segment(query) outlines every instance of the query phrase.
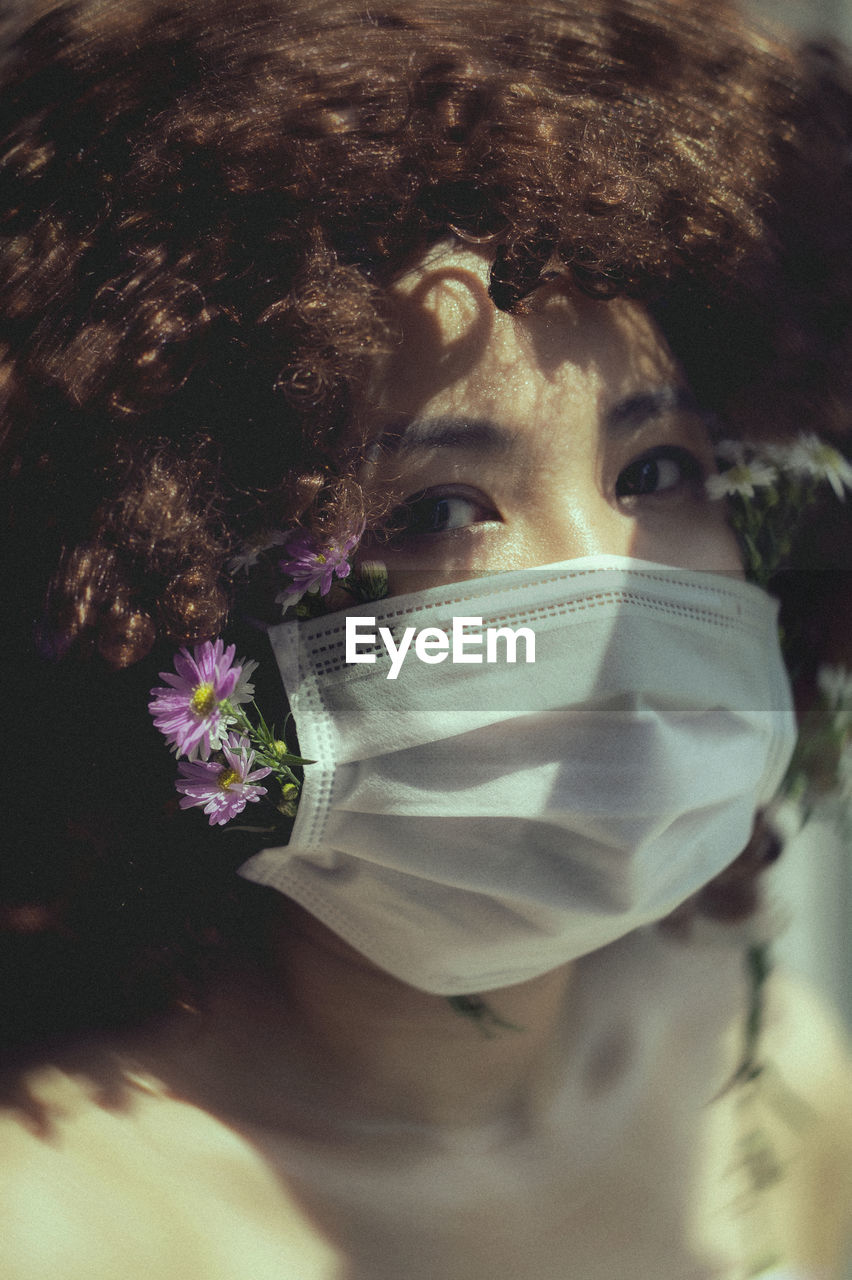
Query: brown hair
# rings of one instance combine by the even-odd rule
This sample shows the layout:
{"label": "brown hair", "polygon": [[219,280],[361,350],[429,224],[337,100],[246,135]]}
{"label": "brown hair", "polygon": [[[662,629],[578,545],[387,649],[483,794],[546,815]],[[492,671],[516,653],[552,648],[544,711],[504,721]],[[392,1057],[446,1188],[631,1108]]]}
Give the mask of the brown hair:
{"label": "brown hair", "polygon": [[45,937],[86,985],[89,960],[107,950],[121,979],[117,1010],[141,972],[181,973],[234,909],[233,868],[247,853],[237,837],[173,834],[171,784],[141,721],[153,673],[176,643],[216,635],[235,609],[227,556],[272,528],[343,523],[358,506],[354,452],[343,447],[371,356],[392,342],[382,291],[421,249],[449,234],[495,246],[490,291],[496,307],[515,311],[554,272],[595,296],[632,295],[653,308],[703,403],[735,430],[781,435],[807,426],[837,439],[849,429],[852,196],[848,158],[850,99],[839,60],[825,48],[796,58],[747,29],[731,7],[694,0],[407,0],[362,6],[332,0],[85,0],[51,8],[9,42],[3,59],[0,134],[0,389],[7,518],[2,574],[12,609],[6,639],[32,727],[21,829],[9,848],[5,922],[17,941]]}

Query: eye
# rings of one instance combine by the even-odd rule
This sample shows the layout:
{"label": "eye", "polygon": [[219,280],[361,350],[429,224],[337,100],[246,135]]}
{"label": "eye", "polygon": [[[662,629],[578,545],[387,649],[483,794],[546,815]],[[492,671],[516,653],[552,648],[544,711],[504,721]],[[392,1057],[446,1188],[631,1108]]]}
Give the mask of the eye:
{"label": "eye", "polygon": [[619,499],[638,497],[660,496],[681,490],[685,487],[698,489],[704,479],[704,468],[698,458],[687,450],[676,446],[663,445],[651,450],[632,462],[619,473],[614,492]]}
{"label": "eye", "polygon": [[395,510],[389,523],[389,531],[392,536],[406,538],[444,534],[486,521],[499,519],[498,515],[482,495],[472,490],[449,490],[445,488],[415,493]]}

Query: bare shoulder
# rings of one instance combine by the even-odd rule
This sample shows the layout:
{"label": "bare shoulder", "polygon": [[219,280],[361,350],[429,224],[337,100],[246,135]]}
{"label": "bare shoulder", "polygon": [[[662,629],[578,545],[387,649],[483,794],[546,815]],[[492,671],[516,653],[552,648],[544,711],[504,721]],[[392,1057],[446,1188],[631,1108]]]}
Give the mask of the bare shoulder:
{"label": "bare shoulder", "polygon": [[755,1230],[765,1231],[786,1263],[798,1265],[805,1273],[840,1278],[852,1244],[852,1064],[847,1037],[839,1019],[805,983],[779,969],[768,981],[757,1076],[749,1085],[731,1090],[725,1101],[732,1151],[737,1152],[745,1201],[751,1198],[756,1206]]}
{"label": "bare shoulder", "polygon": [[807,984],[783,969],[777,969],[768,983],[764,1031],[766,1057],[774,1061],[793,1087],[808,1099],[817,1117],[829,1119],[834,1113],[839,1134],[852,1142],[852,1110],[849,1106],[852,1086],[852,1057],[848,1035],[839,1018]]}
{"label": "bare shoulder", "polygon": [[806,984],[780,970],[769,985],[765,1038],[770,1090],[774,1078],[778,1088],[777,1124],[795,1132],[800,1142],[790,1162],[791,1181],[802,1208],[810,1213],[809,1248],[815,1263],[834,1268],[852,1252],[852,1057],[849,1040],[841,1021]]}
{"label": "bare shoulder", "polygon": [[85,1079],[51,1066],[32,1074],[24,1083],[27,1104],[0,1112],[0,1274],[7,1280],[116,1280],[235,1280],[250,1274],[253,1280],[277,1280],[289,1274],[304,1280],[332,1280],[337,1273],[334,1253],[311,1227],[296,1198],[248,1143],[207,1113],[147,1086],[129,1083],[120,1095],[105,1101]]}

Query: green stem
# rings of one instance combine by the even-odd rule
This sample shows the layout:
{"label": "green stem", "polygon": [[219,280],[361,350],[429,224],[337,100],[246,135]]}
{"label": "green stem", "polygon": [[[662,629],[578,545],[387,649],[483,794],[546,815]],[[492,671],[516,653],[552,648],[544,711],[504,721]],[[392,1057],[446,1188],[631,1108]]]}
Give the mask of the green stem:
{"label": "green stem", "polygon": [[521,1031],[520,1027],[501,1018],[480,995],[459,995],[447,997],[447,1001],[455,1013],[472,1021],[486,1038],[493,1038],[498,1030]]}

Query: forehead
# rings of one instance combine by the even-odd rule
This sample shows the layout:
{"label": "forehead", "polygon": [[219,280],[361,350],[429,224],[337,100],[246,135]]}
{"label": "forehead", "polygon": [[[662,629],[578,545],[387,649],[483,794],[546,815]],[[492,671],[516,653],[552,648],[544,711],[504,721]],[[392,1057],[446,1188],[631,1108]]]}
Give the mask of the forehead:
{"label": "forehead", "polygon": [[511,422],[557,411],[605,412],[610,405],[648,389],[682,383],[678,368],[662,336],[641,305],[625,298],[602,302],[568,290],[561,282],[544,286],[534,295],[527,313],[517,317],[496,310],[488,295],[490,255],[455,243],[438,245],[395,282],[390,294],[401,338],[397,347],[377,365],[369,396],[377,426],[392,418],[473,413]]}

